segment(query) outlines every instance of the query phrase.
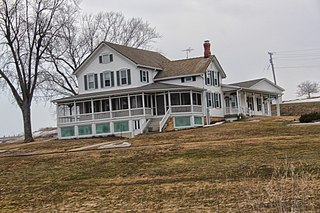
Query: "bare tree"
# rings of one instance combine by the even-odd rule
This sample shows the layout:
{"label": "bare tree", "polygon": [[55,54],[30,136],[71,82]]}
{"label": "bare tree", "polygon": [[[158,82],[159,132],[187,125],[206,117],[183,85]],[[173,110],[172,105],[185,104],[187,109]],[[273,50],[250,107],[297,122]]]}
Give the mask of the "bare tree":
{"label": "bare tree", "polygon": [[80,65],[85,59],[102,41],[106,41],[121,44],[132,47],[141,48],[148,48],[151,43],[156,39],[161,37],[155,28],[151,27],[149,23],[144,21],[140,18],[136,18],[126,19],[123,14],[112,12],[101,12],[95,15],[90,14],[80,15],[69,22],[69,25],[65,25],[60,37],[57,37],[51,44],[47,50],[46,60],[51,63],[50,68],[46,71],[45,79],[47,83],[43,85],[42,89],[46,92],[46,96],[50,97],[58,95],[63,96],[77,94],[77,90],[78,86],[75,78],[72,74]]}
{"label": "bare tree", "polygon": [[320,90],[319,91],[320,86],[319,83],[315,82],[305,81],[301,83],[298,86],[298,90],[297,92],[298,96],[302,96],[307,95],[308,98],[311,98],[311,94],[316,93],[318,93]]}
{"label": "bare tree", "polygon": [[1,63],[0,72],[0,81],[10,91],[14,98],[22,113],[24,126],[24,138],[25,142],[33,141],[31,122],[31,106],[34,95],[37,91],[38,87],[43,81],[42,75],[44,71],[45,64],[44,55],[56,37],[60,35],[60,31],[64,26],[65,22],[69,20],[68,15],[73,15],[68,13],[72,7],[77,11],[77,3],[73,0],[0,0],[0,41],[1,51],[0,59]]}

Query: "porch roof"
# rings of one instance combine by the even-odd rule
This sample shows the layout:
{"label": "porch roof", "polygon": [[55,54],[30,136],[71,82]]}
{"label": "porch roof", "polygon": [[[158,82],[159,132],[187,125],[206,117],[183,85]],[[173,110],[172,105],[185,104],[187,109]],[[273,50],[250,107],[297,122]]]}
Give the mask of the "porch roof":
{"label": "porch roof", "polygon": [[238,86],[228,85],[223,84],[222,87],[223,92],[231,92],[239,90],[249,92],[256,93],[260,93],[272,95],[278,95],[283,93],[278,93],[270,91],[262,90],[253,89],[241,87]]}
{"label": "porch roof", "polygon": [[144,86],[126,89],[107,91],[98,92],[85,94],[76,95],[64,98],[53,100],[52,102],[56,103],[60,103],[72,101],[82,100],[94,98],[100,98],[108,96],[125,95],[139,93],[143,93],[141,92],[148,93],[158,92],[173,91],[193,90],[196,91],[203,91],[203,89],[190,86],[175,85],[171,84],[159,83],[152,83]]}

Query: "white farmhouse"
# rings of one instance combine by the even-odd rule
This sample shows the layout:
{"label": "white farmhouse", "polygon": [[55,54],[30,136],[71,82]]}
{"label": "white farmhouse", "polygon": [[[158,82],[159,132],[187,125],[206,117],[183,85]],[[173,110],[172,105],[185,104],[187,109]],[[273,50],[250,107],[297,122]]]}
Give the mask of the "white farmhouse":
{"label": "white farmhouse", "polygon": [[79,89],[78,95],[60,99],[54,101],[57,105],[57,115],[58,137],[62,139],[96,136],[117,135],[132,137],[147,131],[164,131],[169,118],[172,118],[175,129],[203,126],[210,123],[212,118],[224,118],[225,116],[256,115],[266,116],[271,115],[271,100],[280,100],[284,90],[266,79],[261,79],[226,85],[221,82],[227,77],[223,69],[215,56],[211,54],[209,41],[204,42],[204,56],[200,57],[173,61],[156,52],[123,46],[107,42],[103,42],[94,50],[74,73],[78,79]]}

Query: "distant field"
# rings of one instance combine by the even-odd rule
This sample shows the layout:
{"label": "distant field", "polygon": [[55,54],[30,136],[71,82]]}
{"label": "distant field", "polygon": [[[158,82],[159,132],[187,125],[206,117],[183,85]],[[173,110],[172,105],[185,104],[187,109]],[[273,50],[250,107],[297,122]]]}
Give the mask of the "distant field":
{"label": "distant field", "polygon": [[0,212],[7,212],[118,212],[275,212],[320,212],[320,125],[306,126],[289,126],[295,117],[272,117],[270,118],[257,118],[210,127],[146,135],[142,135],[129,140],[133,147],[109,150],[93,150],[69,153],[65,150],[112,140],[119,140],[119,138],[101,138],[63,141],[46,139],[27,144],[20,143],[12,144],[0,144],[0,150],[5,150],[0,156]]}

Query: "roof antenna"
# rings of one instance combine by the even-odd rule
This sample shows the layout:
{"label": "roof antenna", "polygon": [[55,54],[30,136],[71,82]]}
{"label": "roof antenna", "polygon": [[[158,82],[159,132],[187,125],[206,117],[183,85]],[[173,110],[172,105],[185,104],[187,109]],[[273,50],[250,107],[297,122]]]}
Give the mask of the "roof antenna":
{"label": "roof antenna", "polygon": [[189,53],[194,50],[195,49],[193,49],[190,47],[184,50],[181,51],[187,52],[186,53],[186,57],[188,60],[189,56]]}

